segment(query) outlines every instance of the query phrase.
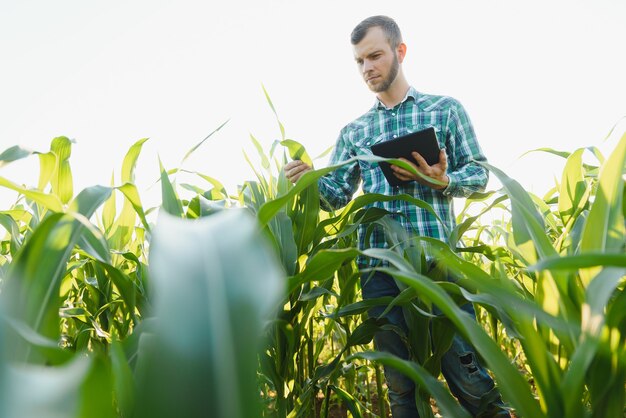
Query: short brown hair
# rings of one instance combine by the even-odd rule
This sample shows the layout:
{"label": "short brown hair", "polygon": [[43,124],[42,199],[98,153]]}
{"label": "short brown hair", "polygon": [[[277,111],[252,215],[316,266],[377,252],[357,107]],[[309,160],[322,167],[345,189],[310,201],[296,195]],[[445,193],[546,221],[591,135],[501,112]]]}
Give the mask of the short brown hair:
{"label": "short brown hair", "polygon": [[358,44],[366,35],[369,30],[373,27],[379,27],[383,30],[392,49],[395,49],[402,42],[402,38],[400,30],[396,22],[392,18],[381,15],[372,16],[365,19],[356,26],[351,33],[351,41],[352,45]]}

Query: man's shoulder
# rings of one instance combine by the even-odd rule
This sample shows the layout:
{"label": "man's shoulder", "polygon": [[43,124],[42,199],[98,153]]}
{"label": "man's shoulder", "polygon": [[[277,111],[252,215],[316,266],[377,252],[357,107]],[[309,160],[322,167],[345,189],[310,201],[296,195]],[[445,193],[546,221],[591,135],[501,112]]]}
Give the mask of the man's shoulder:
{"label": "man's shoulder", "polygon": [[344,133],[352,131],[356,131],[366,129],[370,127],[375,121],[376,114],[375,107],[371,107],[366,113],[364,113],[350,122],[342,128],[342,132]]}
{"label": "man's shoulder", "polygon": [[421,110],[426,112],[455,110],[462,106],[458,100],[450,96],[429,94],[420,92],[417,96],[416,100],[416,104]]}

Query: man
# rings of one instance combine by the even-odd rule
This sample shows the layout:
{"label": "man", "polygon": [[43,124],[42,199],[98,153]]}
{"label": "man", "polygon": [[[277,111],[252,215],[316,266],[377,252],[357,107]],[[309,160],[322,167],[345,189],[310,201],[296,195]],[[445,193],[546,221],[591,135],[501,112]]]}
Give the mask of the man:
{"label": "man", "polygon": [[[409,194],[429,203],[449,230],[454,226],[455,220],[452,205],[452,197],[466,197],[476,191],[484,190],[488,179],[488,172],[475,161],[486,161],[476,140],[470,120],[460,103],[451,98],[420,93],[410,86],[405,77],[402,66],[407,50],[396,22],[385,16],[374,16],[364,20],[355,27],[351,36],[355,60],[366,84],[376,95],[376,103],[369,111],[346,126],[341,131],[330,161],[332,165],[355,156],[372,155],[370,145],[430,127],[435,129],[441,149],[438,162],[431,166],[415,151],[413,155],[418,165],[408,161],[414,168],[437,182],[431,182],[399,166],[391,166],[398,179],[413,181],[396,187],[389,185],[377,165],[362,160],[343,166],[318,181],[324,209],[340,208],[349,202],[361,182],[364,192],[390,195]],[[508,417],[492,380],[478,361],[474,349],[459,336],[455,336],[451,347],[442,359],[442,371],[451,390],[467,410],[475,416],[488,403],[487,416]],[[375,204],[393,213],[402,213],[396,219],[408,233],[446,240],[445,229],[435,217],[422,209],[402,200],[394,200]],[[385,369],[393,418],[418,418],[413,381],[391,368]],[[363,299],[397,295],[399,290],[393,278],[380,272],[363,274],[361,281]],[[374,342],[378,350],[387,351],[406,359],[409,355],[406,347],[396,332],[384,331],[375,335]],[[363,225],[359,231],[359,241],[361,248],[386,246],[383,229],[379,228],[367,235]],[[292,161],[284,166],[285,176],[294,183],[312,167],[301,161]],[[407,331],[407,326],[400,307],[394,307],[385,318]],[[374,267],[376,260],[359,258],[359,268]],[[377,316],[383,312],[383,307],[371,309],[370,315]],[[467,304],[463,309],[474,316],[473,305]]]}

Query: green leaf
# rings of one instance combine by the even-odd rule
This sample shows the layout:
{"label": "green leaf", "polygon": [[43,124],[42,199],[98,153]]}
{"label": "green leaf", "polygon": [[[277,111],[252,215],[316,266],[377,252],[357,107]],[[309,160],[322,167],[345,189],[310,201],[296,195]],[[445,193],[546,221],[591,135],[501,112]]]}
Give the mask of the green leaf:
{"label": "green leaf", "polygon": [[79,395],[80,403],[79,412],[76,416],[79,418],[118,418],[118,415],[114,409],[114,405],[112,393],[112,384],[111,368],[107,358],[100,355],[92,357],[92,363],[89,371],[81,385]]}
{"label": "green leaf", "polygon": [[[78,242],[89,243],[88,248],[93,249],[97,258],[108,258],[108,251],[100,233],[88,220],[110,193],[110,189],[102,186],[95,186],[86,189],[77,196],[70,206],[74,213],[54,213],[43,220],[35,230],[30,238],[22,247],[11,264],[3,290],[0,296],[7,307],[7,313],[10,318],[21,321],[38,333],[46,337],[58,340],[60,331],[58,320],[58,314],[60,305],[59,288],[61,280],[66,274],[66,268],[69,257]],[[15,350],[12,354],[29,358],[30,348],[20,348],[21,343],[17,342]],[[94,237],[83,238],[86,234],[90,234]]]}
{"label": "green leaf", "polygon": [[444,416],[459,418],[470,417],[469,413],[459,405],[442,383],[440,382],[421,366],[414,362],[403,360],[391,354],[383,352],[362,352],[351,355],[348,359],[358,358],[382,364],[388,367],[392,367],[414,381],[419,387],[429,392],[435,399]]}
{"label": "green leaf", "polygon": [[293,209],[289,211],[289,215],[293,222],[294,233],[299,255],[305,254],[314,238],[319,219],[320,205],[320,198],[317,184],[314,183],[303,191],[296,197]]}
{"label": "green leaf", "polygon": [[[306,172],[298,181],[287,193],[267,202],[259,209],[258,214],[259,221],[262,225],[266,225],[269,220],[299,193],[305,189],[318,181],[318,179],[344,165],[353,163],[361,160],[369,162],[373,162],[388,161],[415,172],[409,165],[399,160],[389,159],[372,156],[360,156],[351,158],[336,165]],[[390,196],[379,195],[371,196],[367,194],[362,198],[367,199],[373,199],[404,200],[412,202],[425,208],[429,205],[420,200],[408,195]],[[432,212],[438,220],[439,219],[437,215]]]}
{"label": "green leaf", "polygon": [[39,153],[40,169],[38,185],[37,189],[43,192],[45,187],[50,181],[55,171],[55,168],[57,164],[57,157],[53,152],[46,153]]}
{"label": "green leaf", "polygon": [[45,337],[33,330],[30,326],[19,320],[12,319],[8,317],[0,317],[0,323],[3,319],[13,331],[21,338],[27,342],[30,346],[35,348],[51,365],[57,365],[65,363],[72,358],[72,354],[67,350],[62,349],[59,345],[58,341]]}
{"label": "green leaf", "polygon": [[[552,245],[545,232],[545,224],[542,216],[538,211],[532,199],[526,190],[516,181],[497,168],[481,161],[480,164],[484,166],[499,179],[511,200],[512,208],[512,218],[515,243],[518,247],[532,244],[532,250],[541,258],[556,255],[556,251]],[[531,262],[535,261],[535,257],[530,251],[525,253]]]}
{"label": "green leaf", "polygon": [[551,148],[543,147],[541,148],[540,148],[528,151],[521,155],[521,157],[522,157],[530,153],[537,152],[543,152],[551,154],[567,159],[571,154],[570,152],[555,150]]}
{"label": "green leaf", "polygon": [[223,184],[218,180],[214,178],[198,172],[193,172],[193,173],[210,183],[214,188],[216,190],[221,194],[224,199],[228,198],[228,194]]}
{"label": "green leaf", "polygon": [[123,161],[122,168],[122,174],[121,179],[122,183],[134,183],[136,163],[140,153],[143,145],[149,138],[143,138],[134,143],[129,149]]}
{"label": "green leaf", "polygon": [[321,281],[333,276],[335,272],[343,264],[353,259],[358,255],[358,251],[354,248],[343,249],[323,250],[318,252],[312,257],[309,260],[301,273],[291,278],[288,293],[290,293],[302,284],[312,281]]}
{"label": "green leaf", "polygon": [[[510,198],[512,207],[512,219],[514,244],[523,254],[524,261],[528,264],[534,264],[538,259],[559,256],[547,234],[543,216],[538,210],[530,194],[517,182],[498,169],[484,162],[479,162],[497,176]],[[568,276],[557,271],[555,272],[545,272],[538,276],[536,299],[545,310],[553,314],[559,313],[566,317],[572,318],[578,315],[577,310],[569,296]]]}
{"label": "green leaf", "polygon": [[51,179],[52,193],[57,195],[62,203],[68,203],[71,199],[73,195],[73,180],[69,160],[71,153],[71,145],[73,141],[66,137],[62,136],[53,139],[51,145],[51,150],[56,156],[56,164],[54,172]]}
{"label": "green leaf", "polygon": [[22,245],[22,236],[20,232],[19,227],[16,221],[9,215],[5,213],[0,213],[0,225],[6,229],[10,235],[11,239],[10,244],[11,248],[10,250],[12,254],[15,254]]}
{"label": "green leaf", "polygon": [[30,150],[25,149],[19,146],[15,145],[7,149],[0,154],[0,168],[9,163],[29,156],[33,154],[34,152]]}
{"label": "green leaf", "polygon": [[298,249],[295,241],[292,221],[284,212],[280,212],[277,216],[273,218],[268,226],[271,233],[271,237],[274,243],[277,254],[279,254],[285,271],[288,275],[293,275],[296,271],[298,256]]}
{"label": "green leaf", "polygon": [[126,356],[119,341],[114,340],[111,344],[109,354],[110,357],[113,387],[116,403],[123,417],[132,416],[134,408],[135,394],[135,382]]}
{"label": "green leaf", "polygon": [[584,198],[587,187],[585,183],[582,159],[582,155],[585,149],[579,149],[568,157],[562,176],[558,205],[560,215],[565,226],[575,214],[580,212],[588,200]]}
{"label": "green leaf", "polygon": [[285,130],[283,125],[280,121],[276,110],[273,104],[267,91],[264,86],[262,86],[266,99],[272,111],[276,117],[277,123],[278,123],[281,134],[281,139],[284,140],[285,138]]}
{"label": "green leaf", "polygon": [[[80,392],[91,369],[91,359],[84,356],[76,356],[74,360],[66,365],[54,367],[44,366],[28,366],[20,365],[10,369],[10,374],[6,377],[11,383],[5,396],[6,403],[4,407],[7,417],[33,417],[44,418],[77,417],[83,418],[79,413],[81,405],[81,399]],[[99,414],[93,418],[102,418]]]}
{"label": "green leaf", "polygon": [[[58,311],[60,306],[59,291],[60,280],[65,274],[67,260],[79,236],[79,229],[71,216],[57,213],[49,216],[43,220],[13,261],[1,296],[7,307],[7,312],[10,317],[26,324],[35,331],[46,337],[54,339],[59,339]],[[16,349],[12,354],[28,357],[28,351]]]}
{"label": "green leaf", "polygon": [[312,160],[303,145],[296,141],[289,139],[287,139],[280,142],[280,144],[284,146],[288,149],[291,160],[300,160],[311,166],[313,166]]}
{"label": "green leaf", "polygon": [[624,185],[623,172],[626,161],[626,134],[624,134],[615,149],[601,168],[596,195],[588,216],[581,243],[581,251],[585,252],[590,251],[623,252],[624,248],[625,226],[622,205]]}
{"label": "green leaf", "polygon": [[207,140],[217,132],[229,122],[229,120],[227,120],[224,122],[217,128],[210,133],[201,141],[190,149],[185,155],[181,161],[180,166],[182,167],[183,164],[190,155],[194,152]]}
{"label": "green leaf", "polygon": [[262,146],[258,140],[251,134],[250,133],[250,138],[253,144],[256,149],[258,154],[261,159],[261,166],[267,171],[270,167],[270,163],[268,158],[265,154]]}
{"label": "green leaf", "polygon": [[[116,197],[114,191],[107,200],[104,205],[102,213],[102,222],[105,232],[108,233],[114,225],[116,214]],[[111,187],[114,187],[115,179],[114,173],[112,173],[111,180]]]}
{"label": "green leaf", "polygon": [[[486,213],[487,213],[495,207],[497,207],[500,203],[509,197],[505,195],[497,198],[486,207],[477,214],[478,215],[468,217],[462,222],[458,223],[451,232],[449,236],[448,241],[449,245],[455,247],[461,238],[474,223],[479,219]],[[469,198],[471,199],[467,199],[468,202],[472,200],[476,201],[479,199],[473,199]]]}
{"label": "green leaf", "polygon": [[182,205],[168,176],[159,158],[159,162],[161,174],[162,205],[163,209],[170,214],[179,217],[183,217],[183,212]]}
{"label": "green leaf", "polygon": [[586,292],[586,299],[587,303],[583,309],[582,326],[583,331],[581,341],[570,361],[569,366],[561,381],[561,392],[569,395],[565,397],[565,409],[568,416],[575,416],[580,411],[584,385],[591,380],[592,375],[601,372],[590,369],[599,350],[613,351],[614,347],[610,347],[610,341],[604,341],[604,347],[602,347],[601,335],[605,322],[605,312],[610,298],[626,274],[626,268],[604,268],[589,285]]}
{"label": "green leaf", "polygon": [[21,194],[37,203],[54,212],[63,212],[63,204],[58,196],[44,193],[40,191],[27,189],[14,183],[7,179],[0,177],[0,186],[16,191]]}
{"label": "green leaf", "polygon": [[131,205],[135,212],[139,217],[146,231],[150,231],[150,226],[147,220],[146,215],[144,211],[138,191],[135,185],[130,183],[126,183],[116,189],[120,190],[123,193],[127,200]]}
{"label": "green leaf", "polygon": [[131,278],[121,270],[107,263],[99,263],[106,271],[108,276],[117,289],[118,289],[121,296],[128,308],[126,311],[134,318],[135,316],[136,296],[136,292],[134,284]]}
{"label": "green leaf", "polygon": [[330,316],[334,318],[357,315],[364,313],[374,307],[381,306],[387,306],[393,302],[394,298],[390,296],[386,296],[384,297],[374,298],[370,298],[341,306],[334,312]]}
{"label": "green leaf", "polygon": [[626,254],[615,254],[599,252],[587,252],[577,255],[573,255],[561,257],[560,256],[547,258],[542,260],[528,268],[529,271],[554,270],[576,270],[585,268],[601,266],[604,267],[626,267]]}
{"label": "green leaf", "polygon": [[68,210],[82,214],[87,218],[91,217],[99,207],[103,205],[112,193],[112,188],[98,185],[89,187],[81,191],[69,205]]}
{"label": "green leaf", "polygon": [[353,418],[363,418],[359,407],[359,403],[357,399],[341,388],[334,385],[329,385],[329,388],[339,396],[343,401],[343,402],[351,413]]}
{"label": "green leaf", "polygon": [[495,374],[500,390],[504,396],[514,406],[521,416],[536,417],[546,417],[534,398],[526,381],[503,353],[500,348],[486,333],[476,321],[459,308],[450,297],[436,284],[426,277],[415,273],[401,272],[391,269],[378,269],[391,275],[405,284],[414,288],[419,294],[423,295],[436,304],[439,308],[454,324],[458,331],[462,334],[473,344]]}
{"label": "green leaf", "polygon": [[140,361],[144,366],[137,368],[138,385],[137,417],[163,418],[175,416],[206,417],[207,411],[219,411],[220,417],[243,418],[260,416],[258,393],[255,376],[258,363],[257,353],[263,328],[283,297],[284,276],[274,255],[270,252],[257,224],[248,211],[232,209],[192,221],[179,219],[162,211],[153,232],[149,265],[154,287],[156,339],[140,348]]}

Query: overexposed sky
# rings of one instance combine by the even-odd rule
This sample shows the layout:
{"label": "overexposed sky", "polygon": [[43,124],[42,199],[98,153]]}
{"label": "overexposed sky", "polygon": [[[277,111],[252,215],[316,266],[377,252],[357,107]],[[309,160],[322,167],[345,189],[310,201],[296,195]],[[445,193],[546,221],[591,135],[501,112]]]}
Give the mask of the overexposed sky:
{"label": "overexposed sky", "polygon": [[[583,146],[600,146],[608,153],[618,136],[603,145],[604,137],[626,113],[626,4],[623,0],[565,1],[448,0],[436,1],[326,1],[304,2],[296,0],[221,1],[109,0],[0,0],[0,151],[14,145],[47,152],[52,137],[64,135],[76,140],[71,161],[77,191],[94,184],[109,184],[113,170],[118,181],[124,153],[137,140],[149,136],[137,166],[137,182],[146,207],[158,203],[158,187],[148,190],[158,177],[158,156],[167,169],[177,167],[187,151],[228,118],[230,122],[193,154],[184,166],[221,180],[232,194],[240,183],[255,176],[243,157],[242,149],[258,162],[248,135],[254,134],[266,148],[281,135],[260,86],[266,86],[289,138],[302,142],[314,157],[333,144],[341,127],[373,105],[373,96],[362,81],[353,60],[349,34],[358,21],[372,14],[385,14],[397,19],[409,50],[403,67],[410,83],[421,92],[453,96],[463,103],[473,122],[481,144],[489,160],[537,194],[546,193],[560,173],[561,161],[557,157],[535,154],[519,159],[524,152],[541,146],[570,151]],[[38,167],[35,157],[0,168],[0,176],[35,187]],[[0,211],[14,203],[15,195],[0,189]]]}

